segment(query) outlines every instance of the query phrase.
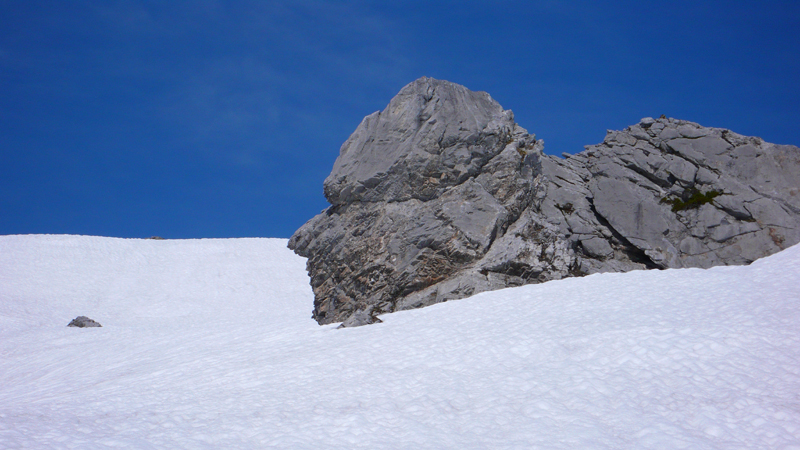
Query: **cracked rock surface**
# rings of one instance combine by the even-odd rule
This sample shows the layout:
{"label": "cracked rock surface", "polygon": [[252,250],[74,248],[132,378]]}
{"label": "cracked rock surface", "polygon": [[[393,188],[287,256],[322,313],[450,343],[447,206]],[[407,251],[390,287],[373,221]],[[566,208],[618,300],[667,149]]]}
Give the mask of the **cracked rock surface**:
{"label": "cracked rock surface", "polygon": [[543,142],[515,123],[512,112],[503,108],[488,95],[445,81],[422,77],[405,87],[383,111],[367,116],[344,144],[323,189],[332,206],[300,228],[291,238],[288,246],[305,258],[315,296],[313,317],[321,324],[344,322],[343,327],[374,323],[380,314],[466,297],[484,291],[600,272],[744,264],[800,242],[800,148],[770,144],[756,138],[680,120],[646,118],[623,131],[609,131],[604,142],[564,159],[542,154]]}

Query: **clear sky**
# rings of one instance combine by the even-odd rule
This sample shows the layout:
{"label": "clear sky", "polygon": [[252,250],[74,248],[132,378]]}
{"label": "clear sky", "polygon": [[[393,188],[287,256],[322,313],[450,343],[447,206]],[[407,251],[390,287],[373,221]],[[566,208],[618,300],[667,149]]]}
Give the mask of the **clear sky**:
{"label": "clear sky", "polygon": [[774,143],[800,145],[800,2],[794,1],[417,1],[76,1],[0,0],[0,234],[59,233],[130,237],[285,237],[327,206],[321,189],[342,144],[366,115],[383,108],[404,85],[423,75],[447,80],[488,92],[506,108],[514,111],[518,123],[544,140],[547,154],[574,153],[603,140],[606,129],[621,129],[646,116],[665,115],[757,136]]}

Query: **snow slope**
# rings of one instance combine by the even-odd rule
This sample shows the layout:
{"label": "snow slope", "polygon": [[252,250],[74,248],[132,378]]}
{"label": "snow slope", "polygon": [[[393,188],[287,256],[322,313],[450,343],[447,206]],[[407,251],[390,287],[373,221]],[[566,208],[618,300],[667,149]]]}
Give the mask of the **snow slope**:
{"label": "snow slope", "polygon": [[[251,239],[159,241],[70,236],[0,236],[0,448],[380,448],[707,449],[800,449],[800,246],[746,266],[605,274],[485,293],[472,298],[384,316],[384,323],[353,329],[317,326],[310,318],[313,300],[302,259],[290,253],[282,239]],[[104,328],[70,329],[65,324],[80,314],[100,321]]]}

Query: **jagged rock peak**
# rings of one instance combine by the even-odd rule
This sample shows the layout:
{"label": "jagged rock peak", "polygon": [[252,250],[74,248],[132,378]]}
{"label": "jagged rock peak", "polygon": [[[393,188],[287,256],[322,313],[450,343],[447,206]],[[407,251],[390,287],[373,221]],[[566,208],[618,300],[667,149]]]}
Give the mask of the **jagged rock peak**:
{"label": "jagged rock peak", "polygon": [[313,317],[320,323],[344,322],[342,326],[356,326],[376,322],[381,314],[470,296],[478,292],[600,272],[745,264],[800,242],[800,149],[676,119],[646,118],[622,131],[609,131],[603,142],[564,159],[542,154],[543,143],[513,122],[513,115],[485,94],[445,81],[422,78],[403,88],[384,111],[367,116],[344,145],[324,188],[332,206],[297,230],[288,246],[306,258],[315,298]]}
{"label": "jagged rock peak", "polygon": [[435,198],[451,186],[459,184],[478,173],[481,166],[502,150],[515,130],[512,112],[505,110],[485,92],[474,92],[454,83],[423,77],[404,87],[390,102],[384,110],[367,116],[343,145],[331,173],[324,183],[325,196],[333,206],[355,202],[403,201],[413,198],[425,201]]}

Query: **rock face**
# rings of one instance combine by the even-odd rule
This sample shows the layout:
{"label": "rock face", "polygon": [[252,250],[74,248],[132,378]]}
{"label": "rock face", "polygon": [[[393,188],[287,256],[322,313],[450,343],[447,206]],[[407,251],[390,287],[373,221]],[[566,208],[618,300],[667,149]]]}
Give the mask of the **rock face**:
{"label": "rock face", "polygon": [[332,206],[299,229],[291,238],[288,246],[306,258],[315,296],[314,318],[321,324],[345,321],[344,326],[375,322],[380,314],[466,297],[484,291],[600,272],[658,268],[701,267],[747,263],[800,242],[800,148],[776,145],[728,131],[672,119],[646,119],[620,132],[609,131],[604,142],[564,159],[542,154],[543,143],[514,122],[512,111],[505,110],[487,94],[444,81],[422,78],[406,86],[383,111],[367,116],[344,145],[323,190]]}
{"label": "rock face", "polygon": [[102,327],[99,323],[85,316],[78,316],[69,323],[67,327]]}

